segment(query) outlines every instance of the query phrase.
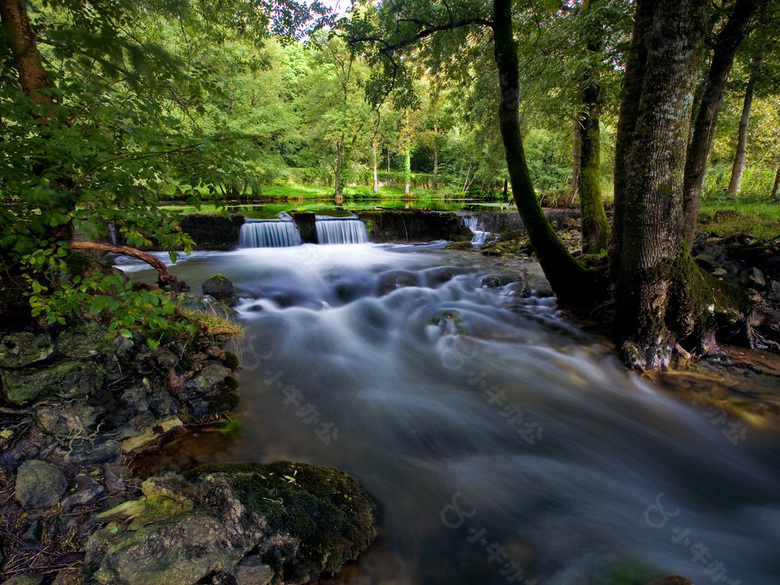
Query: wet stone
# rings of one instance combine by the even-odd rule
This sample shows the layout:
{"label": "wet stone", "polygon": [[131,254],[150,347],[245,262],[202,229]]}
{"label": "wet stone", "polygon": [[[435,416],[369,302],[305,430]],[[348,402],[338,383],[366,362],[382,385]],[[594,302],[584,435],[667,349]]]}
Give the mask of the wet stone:
{"label": "wet stone", "polygon": [[30,460],[24,462],[18,469],[15,487],[15,497],[25,508],[42,508],[55,506],[59,502],[67,487],[66,479],[59,467],[41,460]]}
{"label": "wet stone", "polygon": [[99,483],[87,475],[80,474],[75,477],[70,489],[70,493],[62,500],[61,505],[63,509],[92,504],[106,495],[106,489]]}

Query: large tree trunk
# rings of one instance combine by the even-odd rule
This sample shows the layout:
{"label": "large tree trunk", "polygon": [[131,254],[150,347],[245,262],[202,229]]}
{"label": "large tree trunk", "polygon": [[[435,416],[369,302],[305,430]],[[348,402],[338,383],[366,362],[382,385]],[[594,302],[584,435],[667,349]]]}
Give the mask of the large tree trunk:
{"label": "large tree trunk", "polygon": [[[584,253],[597,253],[605,249],[609,235],[609,226],[602,200],[600,184],[600,131],[601,87],[599,81],[599,72],[597,66],[587,68],[582,87],[582,99],[584,110],[580,118],[581,131],[579,192],[582,224],[582,248]],[[602,31],[600,28],[594,31],[586,47],[589,53],[600,53]],[[593,3],[591,0],[587,0],[584,4],[585,10],[590,10]]]}
{"label": "large tree trunk", "polygon": [[343,188],[342,183],[343,162],[344,156],[344,136],[342,135],[336,145],[337,155],[334,184],[334,196],[339,197],[342,193]]}
{"label": "large tree trunk", "polygon": [[[54,106],[54,101],[51,94],[51,88],[37,46],[35,35],[32,29],[27,10],[27,2],[23,0],[0,0],[0,17],[7,32],[14,61],[19,77],[19,81],[23,91],[39,105],[48,106]],[[51,114],[45,114],[40,118],[43,125]]]}
{"label": "large tree trunk", "polygon": [[692,141],[688,150],[685,163],[683,200],[685,220],[685,229],[684,236],[689,251],[693,246],[697,224],[701,191],[707,163],[725,87],[730,73],[737,50],[746,34],[750,20],[756,9],[766,0],[737,0],[730,16],[722,31],[718,34],[712,59],[695,122]]}
{"label": "large tree trunk", "polygon": [[635,14],[632,40],[624,75],[616,138],[614,169],[614,206],[612,230],[608,251],[609,278],[612,283],[616,282],[619,272],[622,253],[624,230],[624,213],[626,206],[627,188],[630,176],[628,165],[629,156],[633,142],[643,85],[643,75],[648,52],[648,46],[652,40],[650,33],[652,29],[654,2],[650,0],[638,0]]}
{"label": "large tree trunk", "polygon": [[494,48],[500,86],[499,122],[513,194],[519,213],[528,232],[529,238],[546,276],[558,298],[560,305],[571,307],[591,307],[599,289],[596,276],[583,269],[571,256],[547,220],[535,194],[525,158],[520,131],[519,118],[519,77],[517,52],[512,27],[512,0],[494,0]]}
{"label": "large tree trunk", "polygon": [[579,180],[581,172],[581,150],[582,146],[581,131],[581,123],[579,119],[575,119],[573,130],[572,174],[571,189],[567,203],[570,207],[577,199],[579,191]]}
{"label": "large tree trunk", "polygon": [[736,196],[739,190],[741,179],[743,173],[747,150],[747,139],[748,129],[751,112],[753,95],[761,69],[764,55],[764,49],[759,49],[754,57],[743,103],[743,107],[738,130],[738,141],[729,185],[727,190],[732,196]]}
{"label": "large tree trunk", "polygon": [[694,277],[700,276],[684,245],[681,209],[685,158],[693,94],[701,56],[709,0],[662,0],[655,3],[651,33],[646,39],[647,52],[642,87],[633,134],[633,145],[625,162],[626,182],[623,186],[623,239],[615,301],[614,336],[623,360],[630,366],[641,369],[652,369],[667,365],[677,342],[692,333],[697,321],[696,307],[691,307],[690,288],[700,284]]}
{"label": "large tree trunk", "polygon": [[372,191],[376,195],[378,192],[378,144],[376,140],[372,142],[372,146],[373,160],[372,172],[373,176]]}

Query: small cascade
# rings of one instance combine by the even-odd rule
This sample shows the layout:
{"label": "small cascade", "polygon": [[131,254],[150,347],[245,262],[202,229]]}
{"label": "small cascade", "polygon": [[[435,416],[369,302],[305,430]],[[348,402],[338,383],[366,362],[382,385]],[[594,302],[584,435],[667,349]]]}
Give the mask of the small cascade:
{"label": "small cascade", "polygon": [[465,225],[472,231],[473,237],[471,241],[472,245],[479,246],[485,242],[489,234],[487,231],[483,231],[478,223],[478,217],[474,216],[464,216],[463,219]]}
{"label": "small cascade", "polygon": [[301,238],[297,228],[292,220],[281,219],[277,220],[262,220],[248,221],[241,226],[239,237],[239,246],[243,248],[274,247],[285,247],[298,246],[302,244]]}
{"label": "small cascade", "polygon": [[317,242],[320,244],[338,244],[369,243],[367,228],[363,222],[356,218],[347,218],[343,219],[319,216],[317,216],[316,225]]}

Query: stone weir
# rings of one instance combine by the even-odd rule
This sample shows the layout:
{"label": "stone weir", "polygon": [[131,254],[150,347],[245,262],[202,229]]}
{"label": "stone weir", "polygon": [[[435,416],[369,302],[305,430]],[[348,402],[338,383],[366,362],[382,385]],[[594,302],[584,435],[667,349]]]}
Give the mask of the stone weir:
{"label": "stone weir", "polygon": [[[424,242],[438,240],[466,241],[472,239],[472,233],[463,223],[460,217],[452,213],[417,210],[368,210],[355,212],[354,217],[365,225],[369,242]],[[238,246],[242,226],[251,224],[255,228],[268,227],[259,222],[251,222],[240,215],[233,214],[228,217],[217,214],[191,214],[183,217],[180,223],[181,229],[192,237],[199,249],[225,250]],[[336,228],[344,228],[351,221],[333,218],[333,223],[325,223],[322,217],[308,212],[293,212],[289,215],[298,230],[301,243],[332,243],[339,240],[339,234],[331,233]],[[258,236],[256,245],[262,244],[262,238]],[[364,241],[362,237],[352,241]],[[249,232],[244,227],[244,235]]]}

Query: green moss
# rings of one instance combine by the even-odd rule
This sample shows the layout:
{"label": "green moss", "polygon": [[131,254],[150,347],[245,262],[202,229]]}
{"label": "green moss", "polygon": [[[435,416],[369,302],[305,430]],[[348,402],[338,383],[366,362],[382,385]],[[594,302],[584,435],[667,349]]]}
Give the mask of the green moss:
{"label": "green moss", "polygon": [[286,532],[301,540],[301,546],[311,554],[319,555],[324,559],[326,571],[337,571],[346,560],[354,559],[371,541],[373,534],[373,506],[355,478],[337,469],[282,461],[269,464],[249,463],[216,464],[203,466],[188,473],[187,477],[191,480],[200,478],[207,474],[224,473],[230,475],[234,492],[244,506],[265,517],[272,529]]}
{"label": "green moss", "polygon": [[618,563],[609,573],[606,583],[603,579],[598,581],[594,581],[589,585],[643,585],[669,574],[668,572],[646,563],[643,561],[625,560]]}
{"label": "green moss", "polygon": [[225,355],[225,359],[223,360],[223,364],[232,371],[235,371],[240,365],[240,361],[238,357],[235,353],[226,350]]}

